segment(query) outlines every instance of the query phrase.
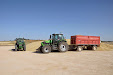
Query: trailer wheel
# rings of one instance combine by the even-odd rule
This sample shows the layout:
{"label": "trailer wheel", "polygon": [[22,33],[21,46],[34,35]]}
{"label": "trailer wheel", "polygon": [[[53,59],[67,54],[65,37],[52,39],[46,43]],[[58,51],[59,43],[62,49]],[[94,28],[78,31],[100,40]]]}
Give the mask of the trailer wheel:
{"label": "trailer wheel", "polygon": [[83,50],[82,46],[78,46],[77,49],[77,51],[81,52]]}
{"label": "trailer wheel", "polygon": [[17,45],[15,45],[15,51],[17,51]]}
{"label": "trailer wheel", "polygon": [[92,50],[96,51],[94,50],[97,50],[97,46],[93,46],[92,49]]}
{"label": "trailer wheel", "polygon": [[48,45],[46,45],[41,48],[41,52],[46,54],[50,52],[51,52],[51,47]]}
{"label": "trailer wheel", "polygon": [[59,52],[64,52],[68,51],[69,47],[67,43],[66,42],[63,42],[59,43],[59,44],[58,48]]}

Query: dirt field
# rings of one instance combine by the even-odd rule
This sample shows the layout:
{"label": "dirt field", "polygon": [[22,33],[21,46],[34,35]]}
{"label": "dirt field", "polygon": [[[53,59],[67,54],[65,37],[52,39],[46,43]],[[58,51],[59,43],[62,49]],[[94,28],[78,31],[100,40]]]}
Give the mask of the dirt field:
{"label": "dirt field", "polygon": [[10,50],[14,48],[14,46],[0,46],[0,75],[112,75],[113,73],[113,51],[85,51],[79,52],[73,51],[69,51],[65,53],[53,52],[49,54],[42,54],[39,52],[25,51],[27,52],[21,51],[17,52],[13,51]]}

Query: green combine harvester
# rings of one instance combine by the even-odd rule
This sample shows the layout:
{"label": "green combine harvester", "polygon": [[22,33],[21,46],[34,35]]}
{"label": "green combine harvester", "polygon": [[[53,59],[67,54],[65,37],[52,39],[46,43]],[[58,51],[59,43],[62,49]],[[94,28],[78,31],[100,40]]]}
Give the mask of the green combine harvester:
{"label": "green combine harvester", "polygon": [[26,46],[23,38],[16,38],[15,51],[17,51],[21,50],[26,51]]}
{"label": "green combine harvester", "polygon": [[65,40],[63,34],[52,34],[52,39],[50,34],[50,39],[41,43],[40,51],[43,53],[48,53],[52,51],[53,50],[58,50],[60,52],[64,52],[68,51],[69,47],[67,43],[66,38]]}

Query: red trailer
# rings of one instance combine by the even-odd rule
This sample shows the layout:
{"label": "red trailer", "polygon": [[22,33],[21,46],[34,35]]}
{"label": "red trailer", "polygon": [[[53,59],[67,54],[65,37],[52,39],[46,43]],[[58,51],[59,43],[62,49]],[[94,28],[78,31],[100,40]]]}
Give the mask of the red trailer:
{"label": "red trailer", "polygon": [[77,48],[78,51],[80,51],[84,49],[89,49],[96,50],[99,45],[100,47],[100,36],[88,36],[78,35],[74,35],[76,36],[71,36],[71,46]]}

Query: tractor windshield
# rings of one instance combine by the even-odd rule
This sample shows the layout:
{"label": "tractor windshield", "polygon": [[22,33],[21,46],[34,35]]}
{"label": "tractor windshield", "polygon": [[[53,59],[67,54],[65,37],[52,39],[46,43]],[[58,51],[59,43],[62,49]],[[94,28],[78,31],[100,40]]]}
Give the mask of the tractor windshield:
{"label": "tractor windshield", "polygon": [[63,35],[58,35],[58,37],[61,41],[62,40],[64,39]]}
{"label": "tractor windshield", "polygon": [[58,35],[54,35],[53,34],[52,39],[57,41],[58,40],[63,40],[64,38],[62,34],[56,34]]}
{"label": "tractor windshield", "polygon": [[23,42],[23,40],[18,40],[18,42]]}
{"label": "tractor windshield", "polygon": [[24,42],[24,40],[22,39],[17,39],[17,42]]}

